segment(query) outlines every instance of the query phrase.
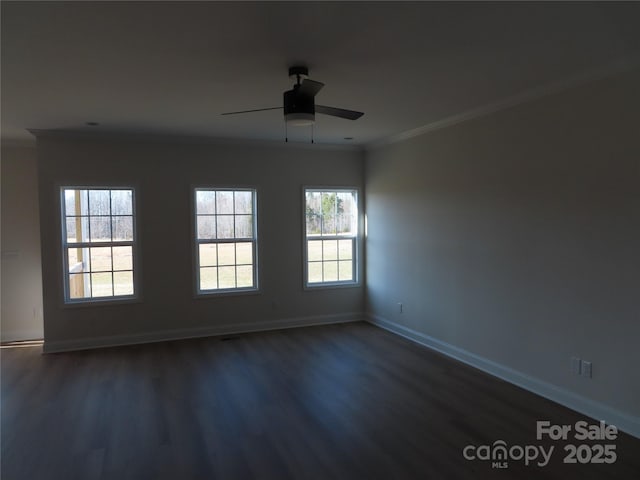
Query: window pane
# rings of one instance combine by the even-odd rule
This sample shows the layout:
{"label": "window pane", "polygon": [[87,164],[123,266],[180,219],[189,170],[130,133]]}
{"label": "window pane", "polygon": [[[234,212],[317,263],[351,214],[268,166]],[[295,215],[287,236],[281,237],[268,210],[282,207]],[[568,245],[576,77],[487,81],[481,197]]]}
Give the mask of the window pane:
{"label": "window pane", "polygon": [[73,299],[82,298],[86,298],[91,296],[91,292],[89,286],[88,275],[81,273],[79,274],[70,274],[69,277],[68,292],[69,290],[69,298]]}
{"label": "window pane", "polygon": [[98,241],[103,242],[111,242],[111,226],[110,217],[106,216],[104,217],[89,217],[90,221],[90,241],[94,242]]}
{"label": "window pane", "polygon": [[235,243],[225,243],[223,244],[218,244],[218,265],[235,265]]}
{"label": "window pane", "polygon": [[330,282],[338,280],[338,276],[337,263],[339,262],[333,261],[328,262],[322,262],[323,268],[323,272],[324,282]]}
{"label": "window pane", "polygon": [[246,191],[236,191],[235,194],[235,214],[253,214],[253,197],[252,192]]}
{"label": "window pane", "polygon": [[87,190],[77,190],[77,194],[79,199],[80,205],[80,215],[87,216],[89,216],[89,191]]}
{"label": "window pane", "polygon": [[76,209],[75,205],[75,194],[76,190],[70,189],[64,189],[64,210],[66,216],[72,216],[80,214]]}
{"label": "window pane", "polygon": [[88,215],[87,206],[87,202],[88,194],[87,190],[65,189],[64,193],[65,209],[65,214],[69,216]]}
{"label": "window pane", "polygon": [[323,281],[322,272],[322,262],[308,262],[308,283],[318,283]]}
{"label": "window pane", "polygon": [[133,241],[133,216],[116,216],[112,218],[112,223],[113,241]]}
{"label": "window pane", "polygon": [[200,290],[218,289],[217,274],[217,268],[213,267],[206,267],[204,268],[200,268]]}
{"label": "window pane", "polygon": [[323,245],[323,260],[338,260],[338,240],[326,240],[322,241]]}
{"label": "window pane", "polygon": [[235,215],[235,238],[253,238],[253,217],[250,215]]}
{"label": "window pane", "polygon": [[89,190],[89,216],[100,215],[110,215],[111,211],[110,206],[110,190]]}
{"label": "window pane", "polygon": [[355,234],[357,225],[356,223],[357,217],[356,213],[355,196],[353,192],[338,192],[336,201],[337,201],[336,209],[337,207],[336,228],[338,234]]}
{"label": "window pane", "polygon": [[132,247],[128,246],[123,246],[119,247],[113,247],[113,270],[133,270]]}
{"label": "window pane", "polygon": [[339,260],[351,260],[353,255],[353,240],[339,240]]}
{"label": "window pane", "polygon": [[215,239],[215,216],[197,216],[197,235],[198,239]]}
{"label": "window pane", "polygon": [[322,198],[322,234],[327,235],[336,235],[336,205],[337,197],[335,192],[322,192],[321,196]]}
{"label": "window pane", "polygon": [[131,295],[134,293],[133,280],[133,271],[125,271],[123,272],[114,272],[113,276],[114,284],[114,295]]}
{"label": "window pane", "polygon": [[[76,232],[80,235],[80,238],[78,238],[78,241],[83,242],[87,242],[89,239],[89,217],[87,216],[82,216],[84,217],[79,217],[80,227],[80,231]],[[76,223],[76,227],[77,229],[77,225]]]}
{"label": "window pane", "polygon": [[112,272],[107,272],[105,273],[91,273],[92,293],[92,297],[100,297],[111,296],[113,295],[112,280]]}
{"label": "window pane", "polygon": [[219,280],[219,288],[223,289],[226,288],[236,288],[236,267],[232,266],[226,266],[218,268]]}
{"label": "window pane", "polygon": [[217,238],[222,239],[230,239],[234,238],[234,215],[219,215],[216,217],[217,223]]}
{"label": "window pane", "polygon": [[80,217],[66,217],[66,237],[68,243],[75,243],[77,240],[76,223]]}
{"label": "window pane", "polygon": [[215,191],[209,191],[198,190],[196,193],[196,214],[215,214]]}
{"label": "window pane", "polygon": [[79,273],[84,271],[84,264],[83,262],[85,254],[84,252],[89,250],[88,249],[78,248],[67,248],[68,256],[68,263],[69,273]]}
{"label": "window pane", "polygon": [[111,209],[112,207],[111,215],[133,215],[133,194],[132,190],[111,190]]}
{"label": "window pane", "polygon": [[94,248],[90,248],[90,272],[109,271],[112,269],[111,256],[111,247],[98,247]]}
{"label": "window pane", "polygon": [[318,192],[306,192],[306,225],[307,235],[321,235],[321,216],[322,212],[321,203],[321,194]]}
{"label": "window pane", "polygon": [[241,243],[236,243],[236,264],[241,265],[253,265],[253,244],[249,242],[243,242]]}
{"label": "window pane", "polygon": [[233,214],[234,194],[230,191],[216,191],[216,214]]}
{"label": "window pane", "polygon": [[216,244],[199,244],[199,265],[204,267],[205,266],[217,266],[217,261]]}
{"label": "window pane", "polygon": [[339,261],[339,281],[353,280],[353,266],[352,261]]}
{"label": "window pane", "polygon": [[237,287],[254,287],[253,278],[253,267],[248,265],[243,266],[236,266],[237,278]]}
{"label": "window pane", "polygon": [[309,240],[307,243],[307,257],[308,261],[322,261],[322,240]]}
{"label": "window pane", "polygon": [[84,216],[85,217],[66,217],[66,228],[67,242],[70,243],[80,242],[84,242],[88,241],[89,224],[88,217]]}

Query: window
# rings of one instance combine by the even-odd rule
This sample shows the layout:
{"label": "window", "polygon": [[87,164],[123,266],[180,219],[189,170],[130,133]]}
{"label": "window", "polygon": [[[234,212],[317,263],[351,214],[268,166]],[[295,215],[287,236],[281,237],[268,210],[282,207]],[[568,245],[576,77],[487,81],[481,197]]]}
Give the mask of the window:
{"label": "window", "polygon": [[134,298],[136,294],[134,278],[135,252],[135,221],[134,192],[132,188],[72,187],[63,187],[61,192],[62,200],[62,220],[65,287],[65,299],[67,303],[128,298]]}
{"label": "window", "polygon": [[358,218],[357,191],[353,189],[305,189],[305,219],[306,223],[305,236],[305,277],[306,287],[348,284],[357,284],[357,236]]}
{"label": "window", "polygon": [[195,229],[197,265],[197,289],[199,294],[232,292],[257,290],[256,255],[256,191],[249,189],[217,189],[197,188],[195,192]]}

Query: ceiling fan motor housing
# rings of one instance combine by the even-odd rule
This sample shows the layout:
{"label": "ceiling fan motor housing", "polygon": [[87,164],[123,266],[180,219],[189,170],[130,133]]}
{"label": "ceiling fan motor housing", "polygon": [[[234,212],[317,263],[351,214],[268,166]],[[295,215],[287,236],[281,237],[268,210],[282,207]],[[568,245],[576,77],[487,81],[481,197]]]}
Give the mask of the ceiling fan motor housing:
{"label": "ceiling fan motor housing", "polygon": [[308,125],[314,122],[315,116],[315,104],[313,96],[305,95],[298,93],[297,88],[284,92],[283,96],[284,114],[287,123],[294,125]]}

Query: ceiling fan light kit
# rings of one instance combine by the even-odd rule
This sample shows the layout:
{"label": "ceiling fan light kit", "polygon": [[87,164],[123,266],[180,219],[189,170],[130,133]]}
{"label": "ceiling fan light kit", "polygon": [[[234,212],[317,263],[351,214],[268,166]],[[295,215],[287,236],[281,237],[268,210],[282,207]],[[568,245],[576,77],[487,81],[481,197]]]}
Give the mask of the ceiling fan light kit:
{"label": "ceiling fan light kit", "polygon": [[296,127],[313,125],[315,121],[315,112],[319,113],[351,120],[355,120],[361,117],[364,113],[355,111],[315,104],[315,97],[324,86],[323,83],[312,80],[308,78],[308,68],[304,66],[293,66],[289,68],[289,76],[295,83],[292,89],[288,90],[283,93],[283,107],[274,107],[223,113],[222,115],[229,115],[279,109],[283,109],[284,117],[286,126],[292,126]]}
{"label": "ceiling fan light kit", "polygon": [[313,113],[299,112],[291,112],[289,113],[285,113],[285,120],[289,126],[295,126],[293,127],[301,126],[305,126],[312,125],[315,121],[315,116]]}

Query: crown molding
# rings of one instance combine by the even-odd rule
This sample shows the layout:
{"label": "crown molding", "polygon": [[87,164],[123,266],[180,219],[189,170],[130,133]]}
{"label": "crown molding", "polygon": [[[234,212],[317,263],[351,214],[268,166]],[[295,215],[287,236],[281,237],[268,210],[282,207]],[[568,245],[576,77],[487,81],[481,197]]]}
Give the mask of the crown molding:
{"label": "crown molding", "polygon": [[295,149],[345,151],[360,152],[364,150],[361,145],[351,145],[301,142],[293,141],[264,140],[254,139],[179,135],[175,134],[143,133],[120,132],[116,131],[98,132],[90,132],[74,130],[56,129],[27,129],[36,138],[53,138],[95,141],[124,142],[154,143],[189,144],[232,146]]}
{"label": "crown molding", "polygon": [[407,140],[427,133],[456,125],[471,120],[490,115],[490,114],[526,103],[609,77],[616,76],[640,68],[640,56],[637,56],[618,61],[601,68],[592,70],[557,81],[533,88],[494,103],[488,104],[412,129],[368,143],[364,147],[366,152],[377,148]]}

